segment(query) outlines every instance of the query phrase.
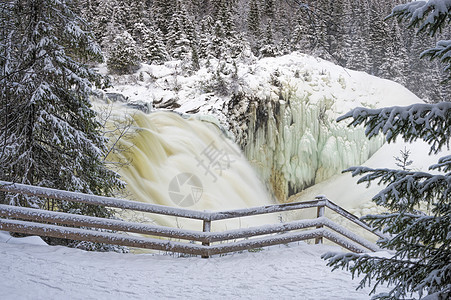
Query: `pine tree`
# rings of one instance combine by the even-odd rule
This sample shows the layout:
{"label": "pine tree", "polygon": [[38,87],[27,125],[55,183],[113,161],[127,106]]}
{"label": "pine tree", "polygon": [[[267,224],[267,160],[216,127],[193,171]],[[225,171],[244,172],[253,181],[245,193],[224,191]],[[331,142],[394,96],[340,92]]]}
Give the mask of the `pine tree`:
{"label": "pine tree", "polygon": [[[451,202],[451,155],[445,154],[436,164],[430,167],[433,173],[411,171],[403,167],[399,170],[381,169],[373,169],[365,167],[355,167],[348,169],[354,176],[364,175],[358,183],[376,181],[388,185],[372,199],[375,203],[387,209],[387,213],[365,216],[369,223],[389,235],[378,242],[381,247],[395,252],[390,258],[356,254],[343,254],[329,253],[323,256],[333,268],[346,268],[354,275],[365,274],[358,287],[374,284],[373,293],[378,285],[386,283],[393,287],[389,292],[376,295],[374,299],[411,299],[417,294],[420,299],[449,299],[451,295]],[[449,146],[451,135],[451,102],[441,102],[434,104],[416,104],[406,107],[396,107],[376,109],[357,108],[338,119],[352,118],[351,126],[365,125],[368,138],[381,132],[386,135],[386,141],[391,142],[400,137],[409,143],[420,138],[430,145],[430,153],[437,154]],[[447,1],[430,0],[413,2],[395,7],[391,15],[407,21],[413,26],[418,26],[418,30],[427,32],[432,35],[446,26],[451,15],[451,4]],[[446,52],[434,57],[440,58],[448,69],[450,61],[446,59]],[[437,47],[424,53],[436,52]]]}
{"label": "pine tree", "polygon": [[380,8],[376,2],[370,8],[370,17],[371,23],[369,37],[369,42],[371,46],[369,49],[369,57],[371,62],[370,69],[370,74],[381,77],[388,78],[389,76],[387,70],[381,69],[381,65],[385,65],[390,64],[386,46],[387,44],[387,36],[390,36],[390,32],[388,24],[382,18]]}
{"label": "pine tree", "polygon": [[108,28],[111,23],[115,21],[114,18],[115,14],[116,0],[99,0],[95,3],[92,3],[93,7],[92,19],[90,19],[92,31],[95,37],[97,42],[99,42],[103,47],[102,42],[107,41],[109,32]]}
{"label": "pine tree", "polygon": [[370,63],[367,45],[364,38],[359,32],[358,26],[351,28],[351,41],[350,48],[348,53],[349,57],[346,64],[346,67],[355,70],[363,71],[368,72],[370,71]]}
{"label": "pine tree", "polygon": [[[99,123],[89,101],[93,84],[101,86],[104,78],[86,66],[88,62],[101,61],[102,57],[100,49],[93,39],[84,21],[74,13],[74,8],[62,1],[40,0],[11,0],[0,3],[0,20],[2,31],[2,38],[0,42],[0,119],[0,179],[7,181],[72,191],[111,196],[117,188],[123,186],[117,174],[107,169],[104,165],[105,141],[101,135]],[[64,202],[56,204],[51,200],[45,200],[34,197],[1,193],[0,203],[13,205],[44,208],[105,217],[112,215],[111,211],[102,207]]]}
{"label": "pine tree", "polygon": [[409,76],[407,79],[407,85],[413,93],[422,98],[426,98],[427,91],[422,88],[422,84],[418,84],[428,79],[425,75],[425,70],[428,70],[428,61],[423,59],[418,59],[422,50],[428,47],[428,41],[430,41],[427,35],[423,34],[419,34],[411,39],[411,43],[409,51],[408,66],[408,70]]}
{"label": "pine tree", "polygon": [[258,5],[256,0],[251,0],[250,5],[247,21],[247,25],[249,33],[250,33],[252,38],[257,40],[259,39],[261,34],[260,25],[260,13]]}
{"label": "pine tree", "polygon": [[130,0],[122,2],[123,7],[122,10],[126,16],[125,20],[124,21],[126,29],[130,32],[133,32],[136,26],[135,24],[144,23],[147,21],[144,15],[145,7],[145,5],[144,0]]}
{"label": "pine tree", "polygon": [[168,54],[165,46],[161,38],[162,35],[159,29],[155,29],[151,27],[146,37],[145,37],[143,46],[145,54],[145,58],[148,63],[156,63],[158,64],[167,61],[169,55]]}
{"label": "pine tree", "polygon": [[155,0],[153,4],[153,9],[155,16],[155,23],[157,27],[163,34],[165,37],[168,33],[168,32],[174,10],[177,4],[177,0]]}
{"label": "pine tree", "polygon": [[98,5],[95,10],[96,14],[92,20],[93,32],[95,36],[97,41],[101,46],[103,51],[108,54],[110,49],[114,47],[114,41],[116,37],[124,31],[126,27],[125,22],[126,16],[124,16],[123,3],[117,0],[99,0]]}
{"label": "pine tree", "polygon": [[218,21],[215,22],[214,28],[214,32],[212,37],[210,47],[208,51],[210,54],[212,56],[219,59],[226,57],[228,52],[226,34],[224,26],[222,22],[218,20]]}
{"label": "pine tree", "polygon": [[214,21],[210,16],[207,16],[201,23],[200,37],[199,44],[199,57],[202,59],[207,59],[213,56],[213,54],[211,50],[212,48],[212,41],[215,30],[214,29],[215,22]]}
{"label": "pine tree", "polygon": [[178,2],[171,18],[171,23],[168,30],[167,37],[167,47],[170,54],[172,58],[177,59],[184,59],[188,57],[191,51],[192,44],[195,42],[191,39],[194,39],[193,32],[190,22],[186,14],[186,10],[184,6],[179,2]]}
{"label": "pine tree", "polygon": [[308,53],[311,49],[312,45],[310,44],[310,40],[311,38],[309,28],[308,19],[303,16],[299,16],[295,29],[291,37],[290,43],[291,45],[291,50],[298,51],[300,51],[304,53]]}
{"label": "pine tree", "polygon": [[267,17],[272,18],[274,17],[274,1],[272,0],[265,0],[264,3],[264,13]]}
{"label": "pine tree", "polygon": [[273,35],[272,30],[272,26],[271,22],[268,22],[263,42],[263,45],[260,50],[260,55],[263,57],[274,57],[278,55],[278,51],[276,46],[274,43]]}
{"label": "pine tree", "polygon": [[114,43],[111,47],[109,55],[107,62],[107,66],[110,72],[118,74],[130,74],[134,72],[139,69],[141,59],[137,44],[131,35],[126,31],[125,31],[115,38]]}
{"label": "pine tree", "polygon": [[133,38],[140,48],[142,48],[148,35],[150,34],[150,30],[146,24],[139,22],[132,24],[134,25],[130,27],[131,33],[131,34]]}
{"label": "pine tree", "polygon": [[407,61],[408,60],[405,46],[403,44],[401,35],[399,31],[399,27],[395,22],[392,26],[392,32],[390,36],[385,39],[384,52],[384,57],[381,62],[378,72],[380,76],[392,80],[401,84],[405,84],[405,73]]}
{"label": "pine tree", "polygon": [[229,39],[233,38],[236,34],[236,27],[233,21],[233,18],[232,7],[229,2],[230,1],[222,0],[221,3],[218,18],[221,22],[223,25],[225,36],[228,40]]}

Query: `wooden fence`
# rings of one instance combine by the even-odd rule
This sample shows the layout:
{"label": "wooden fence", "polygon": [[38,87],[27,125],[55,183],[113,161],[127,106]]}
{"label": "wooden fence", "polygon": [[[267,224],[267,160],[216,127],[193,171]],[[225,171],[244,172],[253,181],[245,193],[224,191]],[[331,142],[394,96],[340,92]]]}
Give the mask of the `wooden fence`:
{"label": "wooden fence", "polygon": [[[324,197],[320,196],[312,201],[273,205],[244,209],[213,212],[191,210],[105,197],[0,181],[0,191],[36,196],[51,199],[62,200],[130,210],[199,220],[203,222],[202,230],[197,231],[163,226],[143,224],[131,222],[29,208],[6,205],[0,205],[0,230],[43,236],[95,242],[197,255],[207,258],[213,255],[305,240],[314,239],[316,243],[322,243],[325,238],[351,251],[360,253],[380,250],[376,245],[333,222],[324,216],[326,207],[331,210],[377,236],[383,238],[384,236],[353,215]],[[220,232],[211,232],[212,222],[221,220],[298,210],[317,207],[317,218],[288,222]],[[115,233],[92,230],[93,228],[115,231]],[[126,233],[136,233],[143,236],[130,235]],[[164,238],[176,239],[180,241],[169,240]]]}

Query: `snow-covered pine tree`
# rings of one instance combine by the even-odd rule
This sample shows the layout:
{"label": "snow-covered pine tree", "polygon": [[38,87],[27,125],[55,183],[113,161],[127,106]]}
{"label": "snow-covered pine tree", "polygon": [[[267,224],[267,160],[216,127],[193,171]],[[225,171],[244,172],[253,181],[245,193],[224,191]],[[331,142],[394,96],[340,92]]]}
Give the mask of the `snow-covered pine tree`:
{"label": "snow-covered pine tree", "polygon": [[[146,18],[144,14],[145,10],[145,1],[143,0],[130,0],[122,2],[122,9],[124,14],[126,15],[125,22],[126,29],[130,32],[134,32],[137,23],[143,23],[147,24],[148,19]],[[134,38],[136,38],[135,35]]]}
{"label": "snow-covered pine tree", "polygon": [[152,6],[154,14],[155,19],[154,21],[157,28],[163,33],[164,37],[168,34],[169,28],[174,11],[177,6],[177,0],[154,0]]}
{"label": "snow-covered pine tree", "polygon": [[260,12],[257,0],[251,0],[249,4],[249,10],[247,20],[247,27],[249,35],[249,39],[251,43],[252,49],[256,52],[257,52],[260,46],[259,40],[261,35]]}
{"label": "snow-covered pine tree", "polygon": [[215,31],[214,29],[215,23],[211,16],[206,16],[201,22],[200,30],[199,47],[199,57],[202,59],[208,59],[213,56],[213,54],[211,50],[212,46],[212,42]]}
{"label": "snow-covered pine tree", "polygon": [[[439,159],[438,163],[430,167],[435,174],[403,170],[375,169],[364,167],[354,167],[347,170],[352,172],[353,176],[364,175],[358,183],[378,181],[388,186],[372,199],[376,204],[386,208],[388,212],[377,215],[369,215],[364,217],[372,226],[390,234],[390,238],[378,241],[381,248],[395,251],[394,255],[390,258],[348,253],[344,254],[330,253],[323,256],[333,268],[347,268],[354,276],[365,274],[358,287],[374,284],[374,290],[378,285],[387,284],[394,286],[389,293],[378,294],[374,299],[402,299],[414,297],[411,293],[418,293],[420,298],[428,294],[434,294],[438,297],[433,299],[447,299],[451,293],[451,237],[449,233],[451,226],[451,154]],[[380,132],[386,134],[388,142],[393,141],[399,136],[408,141],[422,139],[431,144],[431,152],[438,152],[449,145],[451,134],[451,102],[443,102],[436,104],[417,104],[406,108],[398,107],[379,109],[357,108],[339,119],[353,118],[352,127],[363,123],[367,128],[367,134],[370,138]]]}
{"label": "snow-covered pine tree", "polygon": [[[360,46],[367,56],[368,54],[370,45],[369,40],[370,25],[372,27],[372,21],[370,17],[370,3],[364,0],[347,0],[351,2],[351,11],[347,12],[351,15],[349,26],[353,35],[352,34],[352,38],[359,37],[364,44]],[[360,17],[355,18],[356,14]],[[359,44],[355,43],[356,47]],[[380,17],[383,18],[383,16]]]}
{"label": "snow-covered pine tree", "polygon": [[349,56],[347,62],[346,67],[355,70],[369,72],[370,68],[370,61],[368,55],[368,49],[362,49],[362,47],[366,47],[365,38],[359,33],[359,28],[353,27],[350,34],[352,37],[350,47],[348,54]]}
{"label": "snow-covered pine tree", "polygon": [[177,1],[177,5],[173,8],[174,12],[171,18],[171,22],[168,29],[167,38],[167,47],[170,54],[172,58],[182,60],[188,57],[191,52],[192,40],[189,39],[190,37],[188,33],[190,32],[189,28],[186,25],[191,23],[187,19],[186,9],[181,1]]}
{"label": "snow-covered pine tree", "polygon": [[219,19],[223,25],[226,39],[229,39],[233,38],[236,34],[236,27],[234,23],[233,18],[232,6],[229,1],[223,0],[222,0],[220,4],[220,7],[217,19]]}
{"label": "snow-covered pine tree", "polygon": [[[2,36],[0,43],[0,173],[1,180],[100,195],[113,195],[116,189],[122,186],[118,174],[107,169],[104,164],[104,153],[107,141],[101,135],[99,123],[89,101],[93,84],[101,86],[104,78],[88,67],[87,63],[101,60],[102,56],[100,51],[84,21],[75,14],[68,1],[48,0],[11,0],[0,2]],[[0,193],[0,203],[20,206],[37,207],[104,217],[111,216],[111,211],[102,207],[65,202],[57,203],[29,196]]]}
{"label": "snow-covered pine tree", "polygon": [[371,26],[369,26],[370,31],[369,34],[369,42],[371,46],[368,47],[369,51],[369,57],[371,62],[370,69],[370,74],[381,77],[385,78],[389,78],[388,70],[380,68],[391,64],[389,54],[387,50],[388,46],[387,36],[390,36],[390,29],[386,21],[381,18],[382,11],[381,13],[382,8],[375,2],[370,8],[370,16]]}
{"label": "snow-covered pine tree", "polygon": [[291,47],[290,51],[291,50],[296,51],[300,51],[304,53],[308,53],[311,49],[312,45],[310,44],[311,38],[309,27],[308,18],[301,13],[298,19],[297,23],[291,37],[290,43]]}
{"label": "snow-covered pine tree", "polygon": [[[410,20],[409,27],[418,27],[418,32],[425,32],[432,36],[436,35],[437,32],[441,32],[446,25],[450,23],[451,15],[451,2],[446,0],[437,0],[433,1],[430,0],[421,2],[397,6],[393,11],[392,15],[401,20],[406,19]],[[433,48],[425,50],[421,55],[422,58],[438,59],[445,65],[444,69],[448,74],[448,80],[451,79],[451,40],[439,40]],[[426,15],[430,15],[430,19],[424,19]]]}
{"label": "snow-covered pine tree", "polygon": [[154,28],[155,27],[150,27],[148,34],[144,39],[144,43],[143,46],[145,54],[145,58],[148,63],[154,63],[159,64],[167,61],[169,56],[166,50],[166,48],[162,40],[162,34],[159,30]]}
{"label": "snow-covered pine tree", "polygon": [[[372,199],[375,203],[387,209],[386,213],[364,217],[373,226],[390,235],[378,242],[381,247],[395,252],[390,258],[350,253],[345,254],[329,253],[323,256],[334,269],[341,268],[349,269],[353,276],[364,275],[358,287],[374,284],[373,293],[378,285],[387,284],[393,288],[387,293],[380,293],[373,299],[449,299],[451,295],[451,202],[451,155],[445,154],[430,168],[435,173],[419,172],[404,170],[374,169],[363,167],[355,167],[348,169],[354,176],[364,175],[358,183],[376,181],[388,185]],[[439,153],[443,150],[448,150],[451,137],[451,102],[442,102],[434,104],[416,104],[406,107],[396,107],[376,109],[357,108],[338,119],[352,118],[351,126],[365,125],[367,136],[371,138],[381,132],[385,134],[388,142],[393,142],[398,136],[409,142],[422,139],[430,145],[430,153]],[[447,25],[451,16],[451,2],[447,0],[430,0],[413,2],[395,7],[391,15],[409,21],[410,26],[418,26],[420,31],[426,31],[432,35]],[[443,48],[438,56],[449,70],[451,62],[445,58],[451,50]],[[425,51],[425,53],[436,53],[438,46],[432,50]],[[445,41],[436,45],[448,43]]]}
{"label": "snow-covered pine tree", "polygon": [[224,26],[222,22],[218,20],[218,21],[215,22],[214,27],[214,32],[212,36],[211,37],[211,42],[208,51],[210,55],[218,59],[220,59],[224,58],[228,56],[228,50],[227,43],[226,34]]}
{"label": "snow-covered pine tree", "polygon": [[275,8],[274,1],[272,0],[265,0],[264,3],[264,14],[268,17],[273,18],[274,16],[274,10],[275,12],[274,6]]}
{"label": "snow-covered pine tree", "polygon": [[146,39],[150,32],[150,30],[146,24],[139,22],[133,24],[130,29],[130,32],[133,38],[140,48],[143,48],[143,45]]}
{"label": "snow-covered pine tree", "polygon": [[269,21],[266,27],[265,35],[264,36],[262,46],[260,50],[260,53],[261,57],[274,57],[278,55],[278,51],[276,46],[274,43],[273,35],[272,30],[272,23],[273,22]]}
{"label": "snow-covered pine tree", "polygon": [[138,47],[135,41],[131,35],[126,31],[124,31],[114,39],[114,43],[111,47],[108,57],[107,62],[107,67],[111,73],[122,74],[130,74],[136,71],[140,67],[140,63],[141,59]]}
{"label": "snow-covered pine tree", "polygon": [[407,56],[406,49],[402,42],[402,38],[399,30],[399,26],[395,23],[391,24],[392,32],[390,36],[386,37],[383,46],[384,50],[383,59],[380,59],[380,64],[377,71],[380,77],[383,77],[392,80],[401,84],[405,84],[405,77],[403,73],[406,68]]}

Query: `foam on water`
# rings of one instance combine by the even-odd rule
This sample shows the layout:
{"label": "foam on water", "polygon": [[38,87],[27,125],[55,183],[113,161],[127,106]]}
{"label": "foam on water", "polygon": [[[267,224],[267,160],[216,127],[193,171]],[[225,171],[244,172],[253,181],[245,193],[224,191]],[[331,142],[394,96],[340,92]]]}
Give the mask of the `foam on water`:
{"label": "foam on water", "polygon": [[[214,211],[252,207],[275,203],[237,146],[223,134],[219,128],[210,122],[205,122],[192,118],[186,119],[175,113],[162,111],[149,114],[138,112],[132,115],[134,125],[131,129],[131,133],[119,141],[121,147],[124,151],[113,154],[109,159],[115,161],[127,161],[130,162],[118,170],[123,179],[127,184],[130,199],[144,202],[176,207],[180,207],[197,210],[207,210]],[[213,230],[226,229],[253,226],[260,224],[277,222],[277,218],[273,216],[250,218],[225,222],[214,222]],[[199,223],[186,221],[182,218],[178,218],[152,215],[152,219],[158,224],[177,227],[199,229]],[[124,112],[116,114],[120,119]]]}

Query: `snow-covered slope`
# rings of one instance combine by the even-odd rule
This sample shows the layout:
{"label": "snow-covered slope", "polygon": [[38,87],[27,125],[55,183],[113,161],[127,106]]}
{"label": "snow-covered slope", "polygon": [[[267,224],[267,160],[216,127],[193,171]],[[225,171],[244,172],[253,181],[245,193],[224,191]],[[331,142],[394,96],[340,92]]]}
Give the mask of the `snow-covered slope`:
{"label": "snow-covered slope", "polygon": [[393,82],[371,76],[365,73],[347,70],[332,63],[303,54],[295,53],[281,57],[242,62],[219,62],[211,59],[209,68],[203,68],[196,72],[188,71],[177,61],[169,62],[162,66],[145,65],[134,75],[114,77],[115,86],[108,91],[122,93],[132,104],[152,103],[154,107],[170,109],[183,114],[192,113],[201,119],[214,118],[228,131],[243,150],[247,158],[279,201],[286,201],[289,196],[339,173],[349,166],[363,164],[383,143],[382,137],[367,141],[362,128],[348,129],[344,123],[336,123],[334,119],[357,106],[377,107],[410,104],[421,101],[405,88]]}
{"label": "snow-covered slope", "polygon": [[[332,177],[325,181],[317,184],[297,194],[290,197],[289,202],[307,201],[312,199],[318,195],[324,195],[329,199],[359,217],[371,214],[376,214],[385,211],[382,207],[378,207],[371,199],[384,187],[375,182],[369,186],[365,184],[357,184],[359,177],[352,177],[350,173],[343,173]],[[420,141],[409,143],[399,141],[392,144],[385,144],[367,161],[362,165],[373,168],[383,168],[398,169],[396,162],[395,157],[401,157],[401,152],[410,151],[409,159],[413,163],[408,167],[415,171],[420,171],[431,172],[428,167],[437,163],[439,158],[446,155],[451,155],[451,150],[445,150],[435,155],[429,155],[430,147],[427,143]],[[338,215],[326,210],[326,216],[339,224],[349,227],[349,223],[343,218]],[[289,219],[296,219],[311,218],[315,217],[316,212],[306,212],[290,214]],[[364,236],[369,239],[375,241],[375,237],[367,234],[365,231],[357,227],[351,227],[354,232]]]}
{"label": "snow-covered slope", "polygon": [[339,249],[328,246],[310,246],[302,243],[288,246],[282,245],[254,253],[249,252],[208,259],[172,257],[168,255],[128,254],[89,252],[63,247],[36,245],[36,239],[26,244],[0,231],[0,273],[3,277],[0,281],[0,299],[170,299],[275,299],[331,300],[329,299],[356,300],[369,299],[369,288],[357,291],[358,280],[352,281],[349,273],[340,270],[332,273],[320,256],[327,251],[335,251]]}
{"label": "snow-covered slope", "polygon": [[[391,81],[372,76],[366,73],[346,69],[324,60],[296,52],[289,55],[275,58],[268,58],[247,62],[220,62],[212,59],[208,68],[203,68],[196,72],[190,71],[184,71],[180,61],[167,62],[163,65],[143,65],[134,75],[112,76],[114,85],[106,91],[122,93],[130,103],[151,102],[155,108],[167,105],[175,111],[185,113],[194,110],[201,114],[212,114],[217,116],[224,125],[228,125],[221,112],[225,103],[229,101],[233,93],[251,93],[256,97],[262,99],[279,96],[278,82],[286,87],[292,87],[297,95],[312,94],[309,98],[313,102],[317,102],[327,98],[335,99],[334,104],[337,114],[343,114],[358,105],[379,107],[395,105],[406,105],[420,101],[414,94],[400,85]],[[213,85],[219,67],[222,79],[227,83],[226,90],[223,94],[218,92],[219,87]],[[170,106],[170,100],[175,100],[178,105]],[[99,71],[106,74],[106,67],[102,66]]]}

